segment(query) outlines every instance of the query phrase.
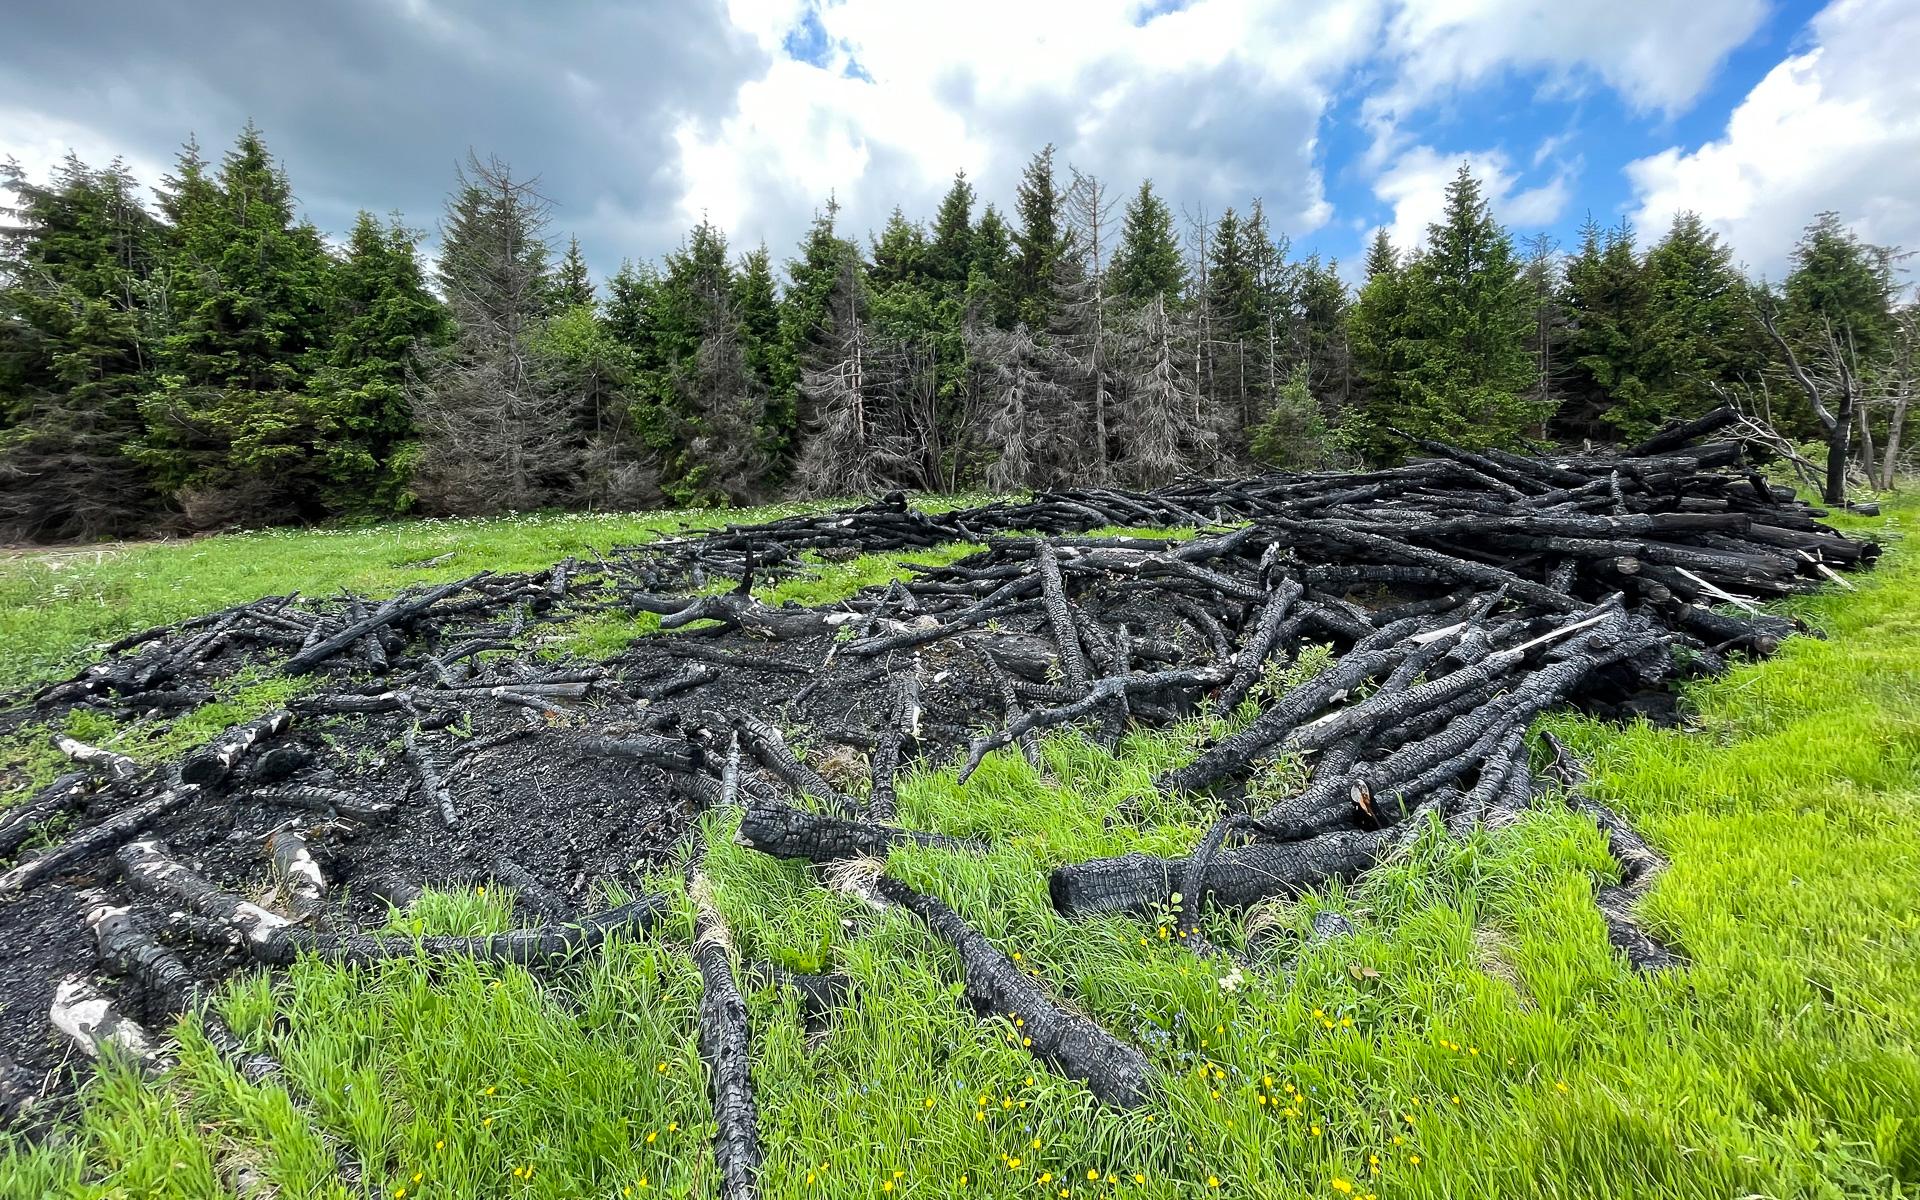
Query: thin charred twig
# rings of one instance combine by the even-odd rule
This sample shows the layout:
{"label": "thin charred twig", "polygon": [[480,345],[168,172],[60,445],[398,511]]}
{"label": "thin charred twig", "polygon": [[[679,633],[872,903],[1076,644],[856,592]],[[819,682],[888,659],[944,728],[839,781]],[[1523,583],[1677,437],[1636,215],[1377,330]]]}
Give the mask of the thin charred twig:
{"label": "thin charred twig", "polygon": [[384,603],[372,615],[350,624],[343,629],[304,648],[282,666],[283,674],[297,675],[309,672],[320,662],[357,641],[362,637],[392,623],[408,620],[424,612],[438,601],[474,585],[491,573],[482,572],[467,579],[435,588],[422,595],[408,599],[397,598]]}
{"label": "thin charred twig", "polygon": [[1202,688],[1217,685],[1227,677],[1228,667],[1215,665],[1194,669],[1108,677],[1098,680],[1082,698],[1066,705],[1023,714],[992,735],[973,739],[959,778],[964,784],[988,753],[1012,743],[1028,733],[1074,721],[1091,714],[1111,700],[1138,692],[1150,693],[1176,688]]}
{"label": "thin charred twig", "polygon": [[[1000,697],[1006,725],[1010,728],[1026,714],[1020,703],[1013,681],[989,648],[980,644],[977,648]],[[1037,770],[1043,769],[1037,734],[1029,728],[1016,738],[1030,766]]]}

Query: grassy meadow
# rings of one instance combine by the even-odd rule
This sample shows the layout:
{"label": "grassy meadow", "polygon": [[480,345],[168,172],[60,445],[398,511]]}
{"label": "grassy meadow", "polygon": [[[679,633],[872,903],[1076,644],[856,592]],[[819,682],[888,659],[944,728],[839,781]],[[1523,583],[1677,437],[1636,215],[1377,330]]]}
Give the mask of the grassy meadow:
{"label": "grassy meadow", "polygon": [[[1106,1028],[1143,1049],[1165,1074],[1155,1102],[1132,1114],[1108,1110],[1028,1058],[1016,1027],[961,1011],[956,958],[909,914],[881,913],[731,842],[729,818],[710,814],[700,831],[715,897],[744,956],[852,976],[857,1003],[810,1045],[790,995],[750,996],[767,1197],[1911,1197],[1920,1184],[1920,558],[1899,536],[1920,505],[1847,522],[1893,542],[1877,572],[1791,607],[1824,633],[1689,691],[1689,731],[1610,727],[1560,715],[1550,725],[1594,761],[1595,788],[1673,862],[1640,915],[1692,961],[1670,976],[1637,978],[1610,950],[1590,892],[1614,867],[1592,824],[1551,803],[1509,828],[1453,843],[1433,834],[1355,886],[1204,923],[1214,941],[1248,951],[1252,970],[1195,959],[1163,935],[1175,919],[1064,921],[1047,904],[1045,873],[1061,861],[1130,851],[1185,853],[1216,814],[1155,796],[1149,779],[1217,730],[1202,722],[1131,734],[1114,754],[1069,733],[1045,742],[1045,771],[1001,751],[963,788],[949,763],[902,782],[901,823],[994,842],[985,856],[896,848],[888,869],[947,903]],[[313,961],[229,985],[222,1006],[237,1030],[280,1056],[310,1108],[243,1082],[183,1023],[179,1067],[154,1085],[103,1069],[62,1141],[0,1157],[0,1197],[347,1196],[321,1132],[352,1146],[382,1198],[711,1196],[711,1123],[694,1028],[699,976],[683,953],[692,911],[683,903],[676,923],[554,973],[489,966],[334,968]],[[525,569],[681,523],[671,515],[407,524],[355,532],[262,534],[135,550],[97,563],[0,566],[0,651],[9,687],[62,671],[92,642],[271,591],[379,590],[495,569]],[[482,932],[513,923],[510,894],[434,894],[396,927],[407,932]],[[890,575],[887,559],[862,559],[776,593],[814,601]],[[1302,936],[1314,911],[1330,906],[1353,918],[1359,937],[1313,947]],[[612,650],[643,625],[608,622],[573,631],[578,648]],[[274,680],[253,680],[235,706],[273,703]],[[1107,821],[1127,801],[1137,820]],[[651,882],[681,891],[671,869]]]}

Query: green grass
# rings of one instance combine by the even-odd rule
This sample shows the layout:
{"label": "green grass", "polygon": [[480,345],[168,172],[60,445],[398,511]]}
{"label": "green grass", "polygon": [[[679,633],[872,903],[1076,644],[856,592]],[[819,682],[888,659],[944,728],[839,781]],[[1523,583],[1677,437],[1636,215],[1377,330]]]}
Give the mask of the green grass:
{"label": "green grass", "polygon": [[[1920,553],[1898,545],[1858,588],[1796,605],[1828,639],[1793,638],[1776,658],[1691,689],[1692,733],[1554,719],[1554,727],[1594,759],[1595,787],[1674,861],[1642,912],[1693,964],[1671,977],[1637,978],[1609,951],[1590,893],[1614,868],[1591,824],[1553,806],[1462,844],[1430,838],[1356,887],[1271,907],[1250,924],[1211,918],[1212,937],[1251,952],[1258,968],[1237,979],[1170,946],[1154,921],[1063,922],[1046,904],[1045,871],[1062,860],[1130,851],[1183,852],[1214,814],[1152,797],[1151,773],[1189,753],[1200,727],[1130,735],[1116,755],[1068,735],[1047,741],[1045,774],[1003,751],[962,788],[949,765],[903,782],[903,823],[994,839],[988,855],[897,849],[889,869],[947,902],[1103,1026],[1144,1048],[1166,1076],[1158,1099],[1140,1113],[1115,1114],[1029,1060],[1014,1029],[960,1011],[954,957],[906,914],[878,914],[793,867],[735,847],[722,819],[702,829],[715,896],[745,955],[853,976],[858,1004],[810,1047],[789,997],[751,997],[768,1196],[1514,1197],[1894,1196],[1920,1188]],[[574,1197],[711,1194],[710,1127],[693,1025],[698,979],[674,944],[690,925],[685,912],[672,930],[542,977],[491,967],[339,969],[303,962],[279,981],[235,984],[226,1005],[237,1027],[278,1051],[315,1108],[302,1118],[279,1092],[241,1086],[190,1037],[181,1069],[154,1089],[105,1072],[65,1147],[0,1160],[0,1195],[228,1195],[241,1165],[293,1196],[333,1189],[316,1125],[356,1147],[386,1196]],[[437,896],[407,932],[495,929],[508,920],[507,896]],[[1359,938],[1305,951],[1291,983],[1281,974],[1314,907],[1332,905],[1356,918]],[[1917,511],[1910,504],[1864,526],[1893,529]],[[1105,819],[1127,801],[1145,816],[1139,826]],[[884,569],[850,564],[847,587]]]}

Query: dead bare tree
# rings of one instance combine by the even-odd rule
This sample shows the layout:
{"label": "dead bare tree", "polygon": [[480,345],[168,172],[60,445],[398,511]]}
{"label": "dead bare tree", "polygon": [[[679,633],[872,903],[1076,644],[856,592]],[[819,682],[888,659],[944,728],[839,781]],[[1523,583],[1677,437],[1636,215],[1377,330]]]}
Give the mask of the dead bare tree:
{"label": "dead bare tree", "polygon": [[1206,399],[1182,367],[1180,331],[1162,296],[1157,296],[1129,317],[1126,341],[1127,384],[1121,408],[1124,437],[1119,473],[1132,486],[1157,486],[1183,472],[1218,460],[1218,434],[1206,411]]}
{"label": "dead bare tree", "polygon": [[[1824,345],[1819,347],[1820,358],[1810,371],[1802,362],[1788,339],[1779,331],[1775,314],[1764,303],[1759,310],[1760,323],[1786,360],[1788,374],[1801,389],[1826,434],[1828,447],[1823,498],[1826,504],[1843,507],[1846,503],[1846,474],[1852,429],[1862,388],[1849,330],[1844,345],[1830,323],[1823,325]],[[1830,397],[1836,402],[1832,409],[1827,402]]]}
{"label": "dead bare tree", "polygon": [[1892,489],[1896,484],[1903,431],[1914,386],[1915,352],[1920,340],[1920,314],[1913,308],[1907,308],[1896,316],[1893,356],[1888,375],[1891,408],[1880,485]]}
{"label": "dead bare tree", "polygon": [[537,191],[538,179],[515,179],[508,163],[469,155],[443,221],[443,245],[437,276],[459,333],[452,344],[428,355],[408,394],[423,439],[414,487],[428,507],[451,513],[476,514],[539,508],[567,494],[579,464],[566,403],[552,363],[539,353],[535,340],[547,316],[548,247],[544,239],[552,204]]}
{"label": "dead bare tree", "polygon": [[987,408],[986,441],[997,457],[986,473],[989,488],[1012,490],[1047,486],[1072,479],[1079,448],[1072,433],[1077,424],[1073,391],[1060,380],[1075,373],[1075,363],[1061,363],[1062,355],[1053,347],[1040,343],[1023,324],[1010,331],[987,328],[968,332],[968,354],[982,366]]}
{"label": "dead bare tree", "polygon": [[1066,193],[1067,216],[1083,263],[1076,292],[1062,308],[1076,324],[1074,343],[1087,377],[1092,421],[1090,482],[1105,483],[1110,477],[1111,418],[1115,402],[1109,364],[1109,343],[1112,333],[1106,313],[1111,299],[1104,287],[1111,212],[1117,202],[1102,181],[1071,166],[1072,182]]}
{"label": "dead bare tree", "polygon": [[870,330],[864,314],[864,292],[856,256],[844,252],[828,304],[826,344],[802,372],[801,393],[812,409],[808,435],[795,470],[796,481],[804,494],[816,496],[845,495],[881,490],[874,453],[878,430],[870,409],[875,375]]}

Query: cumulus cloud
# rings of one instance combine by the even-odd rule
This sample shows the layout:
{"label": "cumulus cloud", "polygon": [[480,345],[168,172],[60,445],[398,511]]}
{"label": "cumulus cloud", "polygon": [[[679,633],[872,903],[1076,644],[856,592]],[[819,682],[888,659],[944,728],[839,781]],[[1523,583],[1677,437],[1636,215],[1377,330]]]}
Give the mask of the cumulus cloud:
{"label": "cumulus cloud", "polygon": [[1482,185],[1482,191],[1496,219],[1521,231],[1551,225],[1560,218],[1572,196],[1572,169],[1564,167],[1550,182],[1528,189],[1518,189],[1519,178],[1504,151],[1494,150],[1447,155],[1424,145],[1405,152],[1375,181],[1374,194],[1393,209],[1393,220],[1385,226],[1391,241],[1402,252],[1425,243],[1428,225],[1439,221],[1444,211],[1445,190],[1464,161]]}
{"label": "cumulus cloud", "polygon": [[1694,210],[1721,232],[1755,268],[1778,276],[1802,227],[1819,211],[1836,210],[1866,239],[1882,244],[1920,246],[1920,45],[1920,8],[1905,0],[1837,0],[1812,21],[1813,48],[1774,67],[1734,111],[1722,137],[1691,151],[1675,147],[1627,166],[1640,204],[1634,220],[1648,229],[1664,226],[1677,211]]}
{"label": "cumulus cloud", "polygon": [[1546,71],[1550,90],[1575,91],[1587,75],[1616,90],[1633,108],[1673,113],[1689,108],[1729,52],[1750,38],[1767,14],[1766,0],[1695,0],[1681,5],[1668,0],[1616,0],[1610,3],[1542,3],[1537,0],[1436,0],[1402,6],[1389,22],[1387,49],[1401,61],[1399,80],[1386,101],[1417,101],[1509,71]]}
{"label": "cumulus cloud", "polygon": [[[1396,206],[1395,231],[1418,237],[1439,193],[1430,183],[1433,153],[1400,132],[1403,115],[1509,72],[1539,75],[1546,90],[1568,94],[1590,85],[1612,87],[1636,110],[1671,114],[1692,104],[1730,51],[1751,36],[1766,12],[1765,0],[1702,0],[1684,7],[1650,0],[1575,4],[1522,0],[1466,0],[1413,4],[1376,0],[1196,0],[1192,3],[1078,0],[1039,5],[1022,0],[928,0],[905,6],[890,0],[730,0],[730,15],[775,61],[767,75],[742,87],[737,111],[712,132],[681,134],[688,220],[704,214],[756,237],[771,236],[834,189],[851,228],[873,228],[895,202],[925,213],[959,168],[1004,201],[1027,154],[1051,141],[1065,159],[1127,186],[1149,176],[1172,198],[1214,210],[1259,195],[1279,228],[1302,235],[1330,220],[1319,135],[1332,101],[1361,72],[1375,92],[1364,104],[1375,142],[1360,171],[1378,175],[1376,193]],[[1471,156],[1502,172],[1491,193],[1506,218],[1525,224],[1544,224],[1560,215],[1571,194],[1571,168],[1541,187],[1517,190],[1502,153]]]}
{"label": "cumulus cloud", "polygon": [[872,228],[895,202],[925,213],[961,169],[1004,203],[1027,156],[1051,142],[1061,159],[1110,178],[1122,189],[1150,176],[1174,199],[1218,206],[1262,196],[1277,223],[1298,233],[1317,227],[1329,214],[1315,157],[1316,133],[1334,82],[1375,43],[1378,11],[1372,0],[1252,2],[1217,0],[1176,8],[1127,0],[1087,0],[1037,5],[1025,0],[846,1],[826,6],[782,0],[731,0],[730,14],[776,61],[767,74],[741,88],[737,112],[721,122],[715,136],[686,128],[680,136],[687,179],[686,216],[705,214],[754,236],[775,236],[796,208],[816,205],[834,188],[853,228]]}
{"label": "cumulus cloud", "polygon": [[[1652,116],[1687,108],[1729,49],[1751,34],[1767,0],[1558,0],[844,0],[595,0],[531,7],[502,0],[344,0],[334,5],[260,5],[231,0],[101,0],[97,4],[23,6],[0,47],[0,155],[16,153],[37,173],[69,145],[96,162],[124,153],[146,179],[158,174],[190,131],[215,155],[252,119],[286,163],[306,210],[327,230],[345,230],[356,208],[397,209],[431,227],[465,151],[498,152],[560,203],[558,229],[579,234],[598,268],[663,252],[704,216],[745,244],[764,240],[784,254],[831,193],[852,232],[878,228],[893,205],[924,217],[961,168],[988,198],[1007,204],[1027,156],[1051,141],[1065,163],[1099,174],[1120,194],[1150,176],[1173,203],[1212,213],[1260,196],[1276,228],[1300,237],[1339,218],[1341,234],[1375,218],[1372,206],[1336,215],[1325,180],[1338,173],[1392,207],[1395,236],[1416,241],[1458,159],[1430,148],[1445,141],[1406,118],[1516,73],[1553,92],[1608,86]],[[1513,146],[1471,154],[1502,217],[1528,226],[1553,220],[1568,204],[1574,168],[1537,187],[1543,161],[1579,161],[1545,143],[1530,166]],[[1330,163],[1323,136],[1339,105],[1360,94],[1374,135],[1369,154]]]}

